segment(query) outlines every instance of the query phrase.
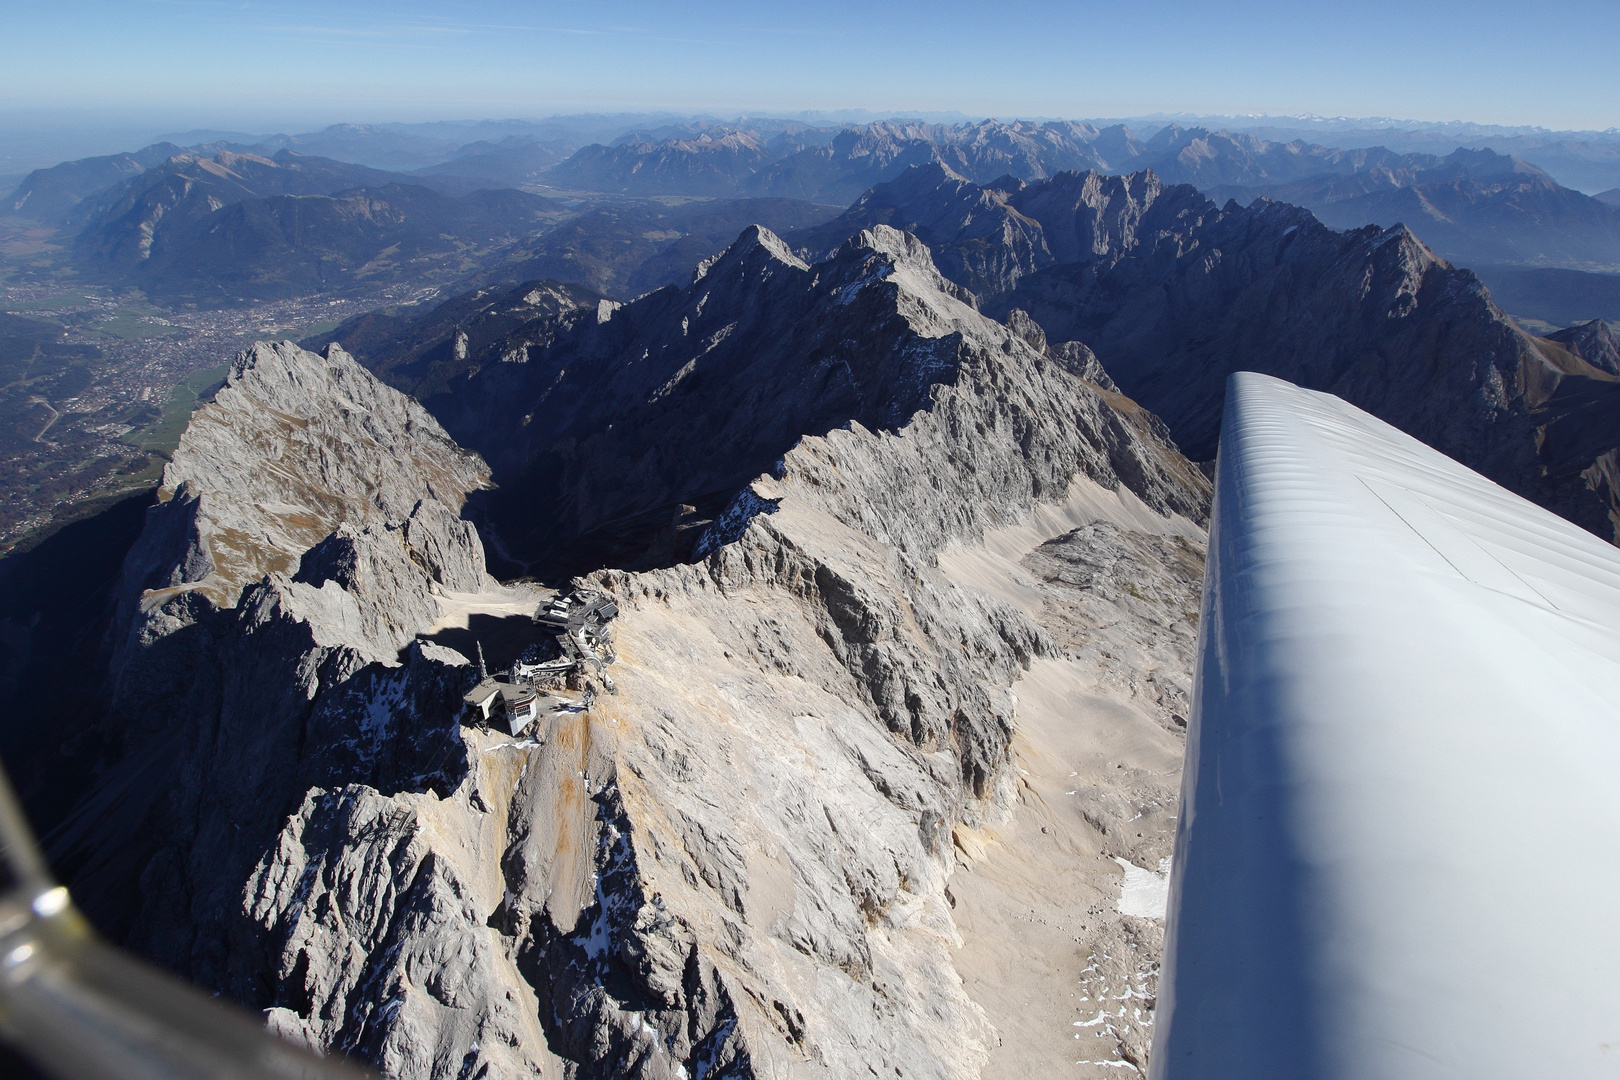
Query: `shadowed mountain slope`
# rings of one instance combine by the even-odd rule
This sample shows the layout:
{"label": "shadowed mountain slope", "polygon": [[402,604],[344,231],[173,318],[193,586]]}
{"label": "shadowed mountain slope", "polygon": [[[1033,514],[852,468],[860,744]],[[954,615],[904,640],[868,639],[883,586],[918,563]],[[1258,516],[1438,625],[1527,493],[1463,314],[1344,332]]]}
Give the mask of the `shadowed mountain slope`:
{"label": "shadowed mountain slope", "polygon": [[1323,175],[1281,185],[1209,188],[1209,194],[1218,200],[1233,196],[1247,202],[1259,195],[1308,207],[1330,228],[1354,228],[1370,224],[1390,226],[1403,221],[1432,249],[1453,260],[1474,264],[1507,264],[1620,269],[1620,211],[1600,200],[1561,186],[1544,171],[1520,159],[1484,151],[1459,150],[1427,167],[1381,167],[1345,175]]}
{"label": "shadowed mountain slope", "polygon": [[1549,340],[1557,343],[1593,366],[1614,375],[1620,375],[1620,342],[1616,339],[1612,326],[1602,318],[1547,335]]}
{"label": "shadowed mountain slope", "polygon": [[81,201],[159,165],[170,158],[184,153],[181,147],[170,143],[158,143],[134,152],[80,159],[33,171],[26,176],[2,205],[5,212],[54,224],[62,223]]}
{"label": "shadowed mountain slope", "polygon": [[305,341],[302,346],[313,351],[333,341],[390,384],[418,398],[429,398],[447,391],[449,380],[485,363],[497,362],[513,349],[515,334],[524,342],[544,340],[558,319],[584,308],[593,316],[602,297],[584,287],[552,281],[532,281],[508,288],[484,288],[460,295],[422,312],[370,312],[353,317],[330,332]]}
{"label": "shadowed mountain slope", "polygon": [[480,281],[491,284],[548,278],[578,283],[617,299],[629,299],[665,285],[687,283],[695,265],[725,249],[745,226],[758,223],[781,233],[818,224],[837,214],[837,208],[792,199],[761,198],[706,200],[670,205],[654,202],[594,207],[515,247],[501,262],[480,274]]}
{"label": "shadowed mountain slope", "polygon": [[[714,517],[748,478],[770,471],[797,439],[847,425],[874,431],[894,430],[933,401],[936,386],[951,384],[1003,349],[1032,353],[1030,409],[1054,391],[1049,380],[1064,380],[1101,422],[1117,414],[1060,365],[957,299],[962,292],[939,275],[919,241],[884,226],[858,235],[828,261],[811,266],[796,258],[774,234],[756,226],[683,288],[671,287],[559,330],[554,340],[507,352],[513,362],[489,364],[425,402],[456,438],[487,456],[499,487],[476,504],[508,555],[524,564],[637,565],[683,535],[689,546],[694,521]],[[1150,483],[1138,493],[1153,506],[1192,512],[1182,505]],[[1087,472],[1103,468],[1134,477],[1142,465],[1100,458]],[[1052,403],[1057,423],[1076,406]]]}
{"label": "shadowed mountain slope", "polygon": [[1129,178],[1069,176],[1033,184],[972,185],[944,173],[921,171],[866,196],[838,226],[857,225],[866,216],[926,224],[939,264],[980,295],[985,312],[1003,316],[1015,308],[1029,313],[1054,341],[1084,341],[1126,393],[1158,414],[1193,457],[1208,458],[1215,449],[1225,377],[1234,370],[1256,370],[1341,396],[1520,493],[1609,538],[1614,535],[1615,494],[1605,465],[1615,448],[1592,397],[1604,400],[1615,377],[1568,351],[1525,334],[1495,306],[1477,277],[1438,258],[1404,227],[1333,232],[1302,208],[1261,200],[1245,209],[1232,202],[1223,209],[1185,185],[1165,186],[1148,173]]}

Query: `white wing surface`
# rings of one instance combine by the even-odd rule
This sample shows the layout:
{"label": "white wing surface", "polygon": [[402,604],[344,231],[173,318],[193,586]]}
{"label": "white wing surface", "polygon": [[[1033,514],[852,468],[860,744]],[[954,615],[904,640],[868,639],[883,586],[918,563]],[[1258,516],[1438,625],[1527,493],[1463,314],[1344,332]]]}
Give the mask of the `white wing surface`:
{"label": "white wing surface", "polygon": [[1229,381],[1203,608],[1195,709],[1190,728],[1151,1076],[1170,1080],[1375,1080],[1620,1077],[1620,551],[1338,399],[1249,372]]}

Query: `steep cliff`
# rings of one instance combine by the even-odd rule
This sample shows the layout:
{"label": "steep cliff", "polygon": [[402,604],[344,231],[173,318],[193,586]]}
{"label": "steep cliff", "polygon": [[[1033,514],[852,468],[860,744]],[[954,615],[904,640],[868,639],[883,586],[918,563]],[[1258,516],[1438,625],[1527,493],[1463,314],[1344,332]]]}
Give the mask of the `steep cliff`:
{"label": "steep cliff", "polygon": [[[126,573],[125,636],[100,780],[55,846],[92,910],[136,948],[256,1009],[284,1035],[362,1055],[393,1076],[1004,1076],[1068,1066],[1078,1045],[1099,1076],[1143,1058],[1160,930],[1152,912],[1120,905],[1121,865],[1149,877],[1169,854],[1208,486],[1138,405],[1073,373],[1069,362],[964,305],[913,237],[876,228],[816,267],[795,260],[769,232],[751,232],[693,283],[593,319],[551,352],[463,389],[464,422],[485,408],[491,433],[548,427],[601,450],[570,460],[580,487],[630,506],[718,488],[726,496],[688,558],[637,574],[608,566],[590,578],[619,601],[617,687],[519,741],[459,726],[459,694],[472,677],[462,657],[418,638],[460,612],[521,613],[536,595],[486,580],[477,541],[454,511],[486,475],[429,417],[340,354],[257,346],[193,423]],[[509,491],[536,482],[532,442],[491,463]],[[547,412],[548,392],[585,360],[590,382],[569,411]],[[673,407],[659,390],[713,358],[727,366]],[[597,520],[585,498],[550,502],[557,529],[584,532]],[[755,355],[720,351],[727,326]]]}
{"label": "steep cliff", "polygon": [[1614,537],[1617,498],[1606,460],[1617,447],[1603,406],[1615,381],[1594,338],[1593,362],[1524,332],[1494,304],[1478,277],[1437,257],[1404,227],[1334,232],[1300,207],[1266,201],[1219,207],[1185,185],[1165,187],[1150,172],[1124,178],[1069,174],[1030,184],[1007,180],[980,188],[934,167],[873,190],[840,221],[846,228],[872,217],[917,225],[939,251],[939,266],[977,294],[985,312],[1000,317],[1021,309],[1055,341],[1084,341],[1122,390],[1163,418],[1179,444],[1197,459],[1213,457],[1227,375],[1250,369],[1339,395],[1508,487],[1606,537]]}
{"label": "steep cliff", "polygon": [[[806,265],[767,229],[751,228],[725,254],[700,266],[695,280],[573,324],[545,342],[505,353],[513,362],[486,365],[429,403],[452,434],[490,460],[501,487],[479,505],[503,552],[523,566],[644,567],[681,555],[698,534],[697,523],[712,519],[750,478],[767,471],[804,435],[821,435],[851,422],[872,430],[895,430],[971,369],[976,356],[1007,349],[1029,359],[1028,407],[1032,414],[1106,433],[1115,423],[1094,393],[1069,400],[1022,339],[976,313],[933,265],[926,247],[907,234],[882,226],[855,235],[826,261]],[[1061,470],[1079,468],[1100,479],[1118,475],[1140,485],[1143,498],[1162,511],[1193,512],[1186,495],[1131,462],[1132,447],[1123,436],[1100,436],[1104,444],[1093,454],[1082,440],[1055,438],[1033,491],[1048,495]]]}
{"label": "steep cliff", "polygon": [[279,822],[267,819],[337,762],[354,760],[367,782],[418,787],[441,783],[453,772],[454,729],[396,728],[387,714],[322,713],[317,701],[323,688],[369,679],[392,683],[402,700],[451,697],[460,677],[438,653],[416,649],[400,669],[400,650],[439,615],[438,595],[490,588],[476,532],[456,515],[467,492],[488,482],[482,462],[453,444],[420,405],[383,385],[337,348],[317,357],[288,344],[256,346],[237,357],[214,400],[196,412],[166,472],[160,498],[125,562],[110,639],[109,704],[77,737],[88,766],[83,803],[55,839],[58,858],[73,869],[92,912],[138,947],[215,985],[224,985],[234,894]]}

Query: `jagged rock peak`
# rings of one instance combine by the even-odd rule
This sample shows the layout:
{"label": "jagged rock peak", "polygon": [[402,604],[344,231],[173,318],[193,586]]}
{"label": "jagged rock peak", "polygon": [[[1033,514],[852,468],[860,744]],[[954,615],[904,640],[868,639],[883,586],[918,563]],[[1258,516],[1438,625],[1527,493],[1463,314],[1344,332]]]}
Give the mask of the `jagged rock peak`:
{"label": "jagged rock peak", "polygon": [[1075,377],[1082,355],[1036,347],[1033,322],[1015,333],[955,298],[919,239],[879,223],[813,267],[783,259],[768,231],[751,230],[692,287],[653,292],[602,321],[582,318],[520,364],[491,364],[464,379],[465,430],[513,459],[499,489],[542,509],[542,530],[613,535],[646,506],[719,492],[732,497],[699,561],[594,575],[621,605],[617,693],[553,717],[542,742],[485,735],[454,720],[473,674],[459,657],[415,646],[397,663],[386,653],[433,611],[432,575],[481,567],[455,545],[453,504],[484,475],[411,409],[347,370],[347,358],[268,346],[239,362],[226,389],[194,419],[175,492],[147,525],[150,565],[211,571],[216,533],[277,528],[282,564],[246,586],[235,609],[210,608],[197,588],[146,597],[153,622],[113,715],[119,730],[169,739],[165,796],[87,834],[86,844],[128,863],[112,883],[142,894],[129,944],[265,1013],[274,1028],[319,1046],[354,1052],[401,1079],[554,1074],[579,1079],[889,1074],[973,1080],[995,1036],[954,965],[959,940],[944,879],[958,864],[952,827],[987,825],[1019,804],[1016,683],[1035,662],[1058,663],[1063,647],[1026,609],[953,575],[961,547],[1036,516],[1039,503],[1085,507],[1195,542],[1210,489],[1137,405]]}
{"label": "jagged rock peak", "polygon": [[1603,320],[1598,319],[1549,334],[1548,339],[1565,347],[1581,359],[1601,370],[1613,374],[1620,375],[1620,345],[1610,324]]}
{"label": "jagged rock peak", "polygon": [[743,267],[763,260],[778,262],[799,270],[808,270],[808,265],[794,254],[790,246],[764,225],[747,226],[729,248],[715,256],[700,263],[694,274],[694,283],[714,273],[721,273],[729,266]]}
{"label": "jagged rock peak", "polygon": [[[938,294],[943,294],[970,308],[976,307],[976,299],[971,292],[946,278],[936,267],[929,247],[912,233],[881,224],[861,231],[849,239],[835,258],[860,257],[861,251],[867,251],[886,261],[892,269],[892,280],[910,294],[927,302]],[[952,324],[960,321],[959,315],[947,305],[942,308],[938,303],[928,303],[929,309],[944,315]],[[979,330],[980,324],[974,320],[970,325]],[[941,336],[931,332],[928,336]]]}
{"label": "jagged rock peak", "polygon": [[244,588],[271,574],[292,576],[304,553],[343,526],[362,544],[392,530],[439,583],[455,588],[479,588],[483,573],[481,548],[469,526],[456,516],[469,491],[488,485],[488,469],[477,455],[459,448],[418,402],[379,381],[336,345],[317,355],[288,342],[258,343],[238,355],[213,399],[194,414],[169,465],[145,531],[127,560],[120,604],[121,625],[150,624],[164,605],[187,593],[197,593],[216,608],[234,607]]}

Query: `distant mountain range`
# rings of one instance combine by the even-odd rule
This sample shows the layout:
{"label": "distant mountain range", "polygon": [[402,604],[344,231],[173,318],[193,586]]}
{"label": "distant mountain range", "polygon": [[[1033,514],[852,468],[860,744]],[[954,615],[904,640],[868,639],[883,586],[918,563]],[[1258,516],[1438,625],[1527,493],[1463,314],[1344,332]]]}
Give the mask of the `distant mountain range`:
{"label": "distant mountain range", "polygon": [[[892,179],[910,165],[938,160],[969,179],[984,183],[1006,174],[1030,181],[1068,170],[1122,173],[1151,167],[1166,181],[1191,183],[1213,193],[1219,188],[1258,189],[1327,177],[1373,175],[1382,185],[1407,186],[1416,172],[1441,168],[1442,157],[1431,153],[1397,151],[1381,145],[1348,149],[1296,139],[1280,141],[1245,132],[1168,124],[1146,139],[1124,124],[1101,126],[1074,121],[1044,123],[990,121],[953,125],[888,120],[827,133],[780,133],[771,139],[748,127],[675,130],[662,139],[639,135],[580,149],[548,172],[545,182],[599,191],[673,195],[777,195],[846,204],[871,185]],[[1482,161],[1507,156],[1483,147],[1472,156]],[[1620,180],[1620,143],[1616,143],[1615,178]]]}
{"label": "distant mountain range", "polygon": [[1214,456],[1227,374],[1250,369],[1339,395],[1524,495],[1609,539],[1620,523],[1620,383],[1603,348],[1607,331],[1553,342],[1535,338],[1508,320],[1477,276],[1439,260],[1405,227],[1334,232],[1301,207],[1267,201],[1221,207],[1189,185],[1167,185],[1149,171],[1123,177],[1065,174],[1041,182],[976,185],[934,164],[874,190],[835,222],[795,237],[807,255],[841,232],[883,223],[911,231],[929,243],[941,272],[976,295],[981,309],[1001,319],[1032,319],[1052,342],[1083,341],[1123,391],[1163,419],[1181,447],[1197,460]]}
{"label": "distant mountain range", "polygon": [[[230,300],[338,290],[389,280],[472,284],[555,278],[623,299],[683,279],[691,265],[719,250],[744,225],[757,222],[784,234],[806,229],[920,165],[939,165],[969,183],[1004,189],[1069,173],[1125,174],[1151,169],[1162,182],[1192,184],[1218,202],[1269,199],[1304,206],[1335,229],[1406,224],[1434,251],[1455,262],[1486,268],[1493,282],[1525,268],[1620,272],[1620,207],[1563,186],[1536,164],[1487,149],[1457,149],[1445,157],[1378,147],[1350,149],[1170,123],[1145,140],[1124,125],[990,120],[956,125],[893,120],[840,128],[786,121],[668,122],[618,129],[598,118],[597,127],[582,123],[451,125],[437,133],[342,125],[307,136],[277,136],[278,151],[250,154],[226,137],[187,152],[168,142],[126,154],[66,163],[28,175],[8,200],[11,213],[56,225],[72,236],[79,268],[138,285],[157,298]],[[437,153],[444,159],[406,174],[299,152],[291,144],[359,157]],[[1613,312],[1607,308],[1568,308],[1538,284],[1537,299],[1513,306],[1515,314],[1563,324]],[[527,196],[471,196],[476,190],[517,188],[566,197],[567,205]],[[563,156],[578,136],[617,131]],[[706,210],[671,203],[671,199],[720,201]],[[256,204],[277,197],[318,198],[325,202]],[[452,145],[459,135],[500,135]]]}
{"label": "distant mountain range", "polygon": [[185,152],[181,147],[167,142],[152,145],[137,151],[66,162],[28,174],[6,200],[4,207],[6,212],[53,224],[63,222],[69,213],[84,200],[163,163],[171,157]]}
{"label": "distant mountain range", "polygon": [[[919,238],[941,287],[1003,322],[1058,364],[1104,389],[1124,393],[1164,420],[1177,443],[1197,460],[1214,455],[1227,374],[1254,369],[1335,393],[1606,538],[1615,537],[1620,514],[1620,359],[1606,324],[1583,325],[1544,340],[1525,332],[1503,313],[1476,275],[1440,260],[1407,228],[1332,231],[1303,208],[1261,199],[1248,207],[1218,205],[1189,185],[1169,185],[1147,170],[1123,176],[1068,172],[1035,182],[972,183],[936,161],[871,190],[842,216],[777,237],[761,230],[744,231],[742,246],[772,253],[765,264],[822,265],[846,252],[851,238],[889,227]],[[414,356],[473,354],[423,399],[443,421],[490,456],[509,453],[516,417],[497,440],[460,413],[490,380],[536,377],[493,374],[547,357],[569,370],[598,361],[571,354],[583,318],[601,347],[674,350],[703,356],[707,342],[687,343],[682,330],[659,329],[656,348],[637,321],[670,305],[701,305],[702,287],[660,290],[621,312],[588,308],[590,296],[576,297],[574,311],[545,311],[497,338],[485,333],[459,351],[454,342],[478,317],[451,326],[439,315],[358,341],[354,326],[340,329],[368,364],[402,387],[421,389],[410,369]],[[741,310],[716,322],[729,349],[766,348],[768,321],[747,313],[750,338],[728,326]],[[538,457],[523,468],[550,468]]]}
{"label": "distant mountain range", "polygon": [[182,154],[81,202],[66,218],[77,230],[74,259],[85,272],[135,284],[154,297],[223,303],[331,291],[377,282],[452,280],[474,271],[490,253],[564,216],[563,208],[552,200],[517,190],[481,191],[457,198],[379,170],[282,151],[272,158],[223,152],[212,157]]}
{"label": "distant mountain range", "polygon": [[740,193],[785,196],[822,202],[845,203],[917,164],[938,163],[979,184],[1005,177],[1037,181],[1070,170],[1118,174],[1151,167],[1165,182],[1193,184],[1221,202],[1232,197],[1245,204],[1261,196],[1306,206],[1334,228],[1405,223],[1437,251],[1462,262],[1620,269],[1620,212],[1605,202],[1561,186],[1546,171],[1517,158],[1485,150],[1456,150],[1445,159],[1425,154],[1399,154],[1383,148],[1344,150],[1298,142],[1278,143],[1250,135],[1169,125],[1145,142],[1121,125],[1102,129],[1079,123],[986,123],[955,126],[883,123],[840,132],[830,143],[775,157],[765,145],[738,131],[719,138],[587,147],[545,174],[548,181],[576,187],[642,194],[722,195]]}
{"label": "distant mountain range", "polygon": [[694,139],[675,139],[654,143],[641,142],[610,147],[598,145],[585,147],[546,174],[547,181],[558,186],[646,195],[737,196],[751,186],[750,179],[774,157],[756,137],[744,132],[731,132],[714,139],[705,133]]}
{"label": "distant mountain range", "polygon": [[1205,188],[1216,199],[1234,197],[1245,203],[1262,196],[1307,207],[1326,225],[1337,228],[1404,223],[1418,233],[1430,247],[1451,259],[1469,264],[1511,264],[1620,269],[1620,211],[1611,203],[1561,186],[1545,171],[1525,161],[1488,150],[1458,150],[1440,160],[1410,155],[1399,164],[1383,164],[1346,175],[1325,173],[1292,182],[1265,186]]}

